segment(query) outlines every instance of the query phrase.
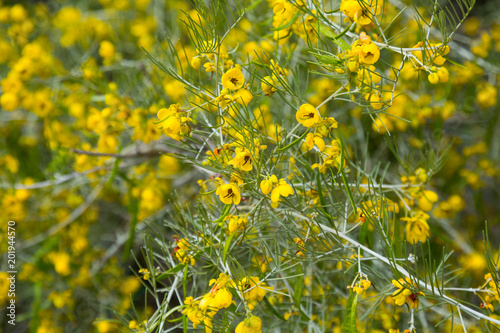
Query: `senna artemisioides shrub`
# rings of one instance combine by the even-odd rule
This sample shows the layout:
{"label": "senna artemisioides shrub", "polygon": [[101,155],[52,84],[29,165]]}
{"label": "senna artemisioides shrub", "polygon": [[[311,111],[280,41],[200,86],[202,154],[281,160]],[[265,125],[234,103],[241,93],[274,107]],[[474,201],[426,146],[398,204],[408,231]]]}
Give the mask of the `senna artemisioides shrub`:
{"label": "senna artemisioides shrub", "polygon": [[[288,0],[195,2],[192,11],[183,18],[181,28],[189,38],[178,41],[166,35],[169,45],[163,54],[154,50],[147,53],[152,62],[187,90],[182,98],[158,109],[155,125],[168,137],[164,144],[180,150],[175,155],[199,173],[197,196],[187,197],[180,188],[172,202],[170,216],[146,236],[145,254],[147,265],[140,271],[157,308],[146,320],[128,319],[133,331],[167,332],[175,329],[226,332],[303,332],[390,332],[494,330],[500,322],[494,311],[498,301],[498,253],[493,254],[484,228],[484,247],[476,253],[455,236],[460,234],[450,220],[467,206],[460,192],[449,191],[445,200],[432,179],[444,169],[449,145],[442,124],[460,110],[452,97],[461,86],[459,73],[470,52],[452,40],[474,5],[474,1],[413,3],[353,0],[331,1]],[[469,262],[490,272],[477,279],[461,279],[461,267]],[[458,264],[452,252],[461,248],[472,256]]]}

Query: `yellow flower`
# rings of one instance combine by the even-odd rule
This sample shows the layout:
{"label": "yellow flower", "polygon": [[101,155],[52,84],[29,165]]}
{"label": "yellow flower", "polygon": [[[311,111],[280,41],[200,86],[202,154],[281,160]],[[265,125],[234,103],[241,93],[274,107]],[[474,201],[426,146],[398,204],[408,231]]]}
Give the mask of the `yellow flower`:
{"label": "yellow flower", "polygon": [[346,162],[345,157],[342,165],[342,161],[341,150],[342,152],[340,141],[336,140],[333,140],[330,146],[326,146],[322,154],[323,164],[316,163],[312,165],[312,169],[318,168],[321,173],[325,173],[329,167],[334,167],[340,170],[345,166]]}
{"label": "yellow flower", "polygon": [[294,12],[294,6],[290,3],[289,3],[285,0],[277,0],[273,8],[273,12],[275,16],[275,18],[274,19],[280,22],[288,20],[293,16]]}
{"label": "yellow flower", "polygon": [[158,111],[157,116],[159,120],[158,124],[158,128],[163,129],[166,135],[178,141],[182,138],[179,134],[184,135],[188,134],[191,130],[188,122],[192,120],[191,118],[185,116],[185,112],[181,110],[179,104],[173,104],[168,108],[162,108]]}
{"label": "yellow flower", "polygon": [[280,201],[280,196],[288,197],[289,195],[293,195],[294,193],[293,189],[289,184],[288,185],[284,179],[280,179],[278,185],[274,187],[274,188],[271,193],[271,201],[274,203]]}
{"label": "yellow flower", "polygon": [[209,281],[209,285],[213,285],[211,291],[203,297],[199,304],[199,307],[201,310],[212,309],[215,311],[222,308],[226,308],[230,306],[232,302],[232,295],[230,291],[225,287],[232,282],[227,274],[221,272],[218,279],[213,279]]}
{"label": "yellow flower", "polygon": [[380,55],[380,51],[377,45],[372,42],[370,37],[365,34],[367,33],[362,32],[359,39],[353,43],[352,48],[352,54],[359,57],[359,63],[362,65],[371,65],[378,61]]}
{"label": "yellow flower", "polygon": [[202,310],[208,310],[206,309],[217,310],[229,307],[232,303],[232,295],[227,288],[212,288],[211,292],[204,295],[204,296],[200,302],[199,308]]}
{"label": "yellow flower", "polygon": [[263,78],[261,83],[261,87],[264,92],[266,96],[272,96],[277,89],[274,86],[273,79],[270,77],[272,76],[267,76]]}
{"label": "yellow flower", "polygon": [[250,152],[247,148],[241,148],[237,147],[235,151],[236,154],[234,158],[227,163],[234,166],[234,167],[243,171],[251,171],[253,167],[252,160],[252,158]]}
{"label": "yellow flower", "polygon": [[407,234],[407,241],[411,243],[416,243],[419,241],[423,243],[426,241],[429,236],[429,226],[427,221],[430,217],[429,215],[419,210],[415,215],[416,216],[405,218],[400,219],[407,222],[406,230]]}
{"label": "yellow flower", "polygon": [[245,79],[242,72],[239,68],[232,68],[222,75],[221,82],[222,80],[222,85],[226,88],[232,90],[237,90],[243,87],[245,80]]}
{"label": "yellow flower", "polygon": [[230,184],[224,184],[218,187],[216,191],[216,195],[218,195],[221,201],[225,204],[230,204],[234,203],[235,205],[239,204],[241,200],[241,196],[237,185],[233,183],[228,183]]}
{"label": "yellow flower", "polygon": [[482,108],[488,108],[496,105],[497,103],[497,98],[498,90],[493,85],[487,84],[481,84],[483,85],[479,85],[478,91],[476,97],[476,101],[478,105]]}
{"label": "yellow flower", "polygon": [[19,105],[19,99],[17,95],[17,94],[10,92],[5,92],[0,98],[0,103],[2,107],[5,111],[12,111],[16,109]]}
{"label": "yellow flower", "polygon": [[313,149],[314,145],[316,145],[319,150],[322,151],[323,151],[325,147],[325,143],[322,136],[318,134],[308,133],[308,134],[305,139],[305,142],[308,149],[309,150]]}
{"label": "yellow flower", "polygon": [[174,249],[175,255],[176,257],[181,263],[195,265],[196,261],[193,257],[193,253],[190,253],[191,249],[191,246],[189,242],[186,238],[181,239],[175,238],[176,243],[176,247]]}
{"label": "yellow flower", "polygon": [[367,279],[363,279],[356,283],[356,284],[353,288],[354,291],[359,295],[360,295],[366,291],[371,285],[371,281],[370,281]]}
{"label": "yellow flower", "polygon": [[109,41],[105,40],[100,43],[99,54],[101,57],[107,60],[113,59],[115,55],[115,46]]}
{"label": "yellow flower", "polygon": [[144,280],[148,280],[150,277],[150,273],[148,269],[140,269],[138,272],[138,273],[143,274],[143,278]]}
{"label": "yellow flower", "polygon": [[240,291],[247,303],[249,310],[253,310],[257,306],[258,302],[262,301],[268,291],[273,290],[273,287],[269,286],[262,282],[261,282],[259,278],[254,276],[246,277],[239,281],[235,283],[233,281],[232,286]]}
{"label": "yellow flower", "polygon": [[320,120],[320,116],[318,112],[314,106],[310,104],[302,104],[296,114],[296,118],[298,122],[302,124],[304,126],[309,128],[315,126]]}
{"label": "yellow flower", "polygon": [[439,77],[439,82],[444,83],[446,83],[449,79],[449,74],[448,70],[444,67],[442,67],[438,69],[437,74]]}
{"label": "yellow flower", "polygon": [[225,220],[229,220],[228,225],[228,229],[229,233],[232,233],[238,230],[244,230],[246,226],[248,223],[248,219],[245,217],[241,217],[230,215],[225,218]]}
{"label": "yellow flower", "polygon": [[201,63],[202,62],[200,57],[198,56],[191,58],[190,65],[196,70],[200,69]]}
{"label": "yellow flower", "polygon": [[428,75],[428,79],[431,84],[437,84],[439,81],[439,77],[437,73],[431,73]]}
{"label": "yellow flower", "polygon": [[48,254],[48,259],[54,264],[55,270],[58,274],[62,276],[66,276],[70,274],[71,273],[70,262],[70,256],[68,253],[64,252],[52,252]]}
{"label": "yellow flower", "polygon": [[380,51],[377,45],[375,45],[372,41],[371,43],[363,45],[360,50],[359,55],[360,63],[369,65],[373,64],[378,61],[378,60],[380,56]]}
{"label": "yellow flower", "polygon": [[136,321],[134,320],[133,320],[129,322],[129,329],[136,329],[140,327],[138,326]]}
{"label": "yellow flower", "polygon": [[418,307],[419,303],[418,296],[422,295],[425,296],[425,294],[421,292],[417,292],[413,291],[418,287],[413,283],[412,283],[409,277],[404,277],[406,279],[392,280],[392,284],[398,289],[391,295],[396,305],[400,306],[406,303],[409,304],[411,309]]}
{"label": "yellow flower", "polygon": [[205,323],[206,319],[205,312],[200,309],[199,307],[200,301],[194,301],[193,297],[190,296],[185,298],[184,303],[187,307],[184,309],[182,313],[187,316],[189,320],[193,323],[193,328],[197,329],[196,328],[199,324],[203,322]]}
{"label": "yellow flower", "polygon": [[492,312],[494,312],[494,308],[492,304],[488,302],[483,302],[485,303],[481,303],[480,306],[482,308],[486,308],[490,310]]}
{"label": "yellow flower", "polygon": [[367,25],[372,22],[371,18],[373,14],[378,15],[381,11],[381,7],[376,5],[377,3],[375,0],[375,5],[373,5],[368,1],[362,1],[363,5],[361,5],[359,0],[342,0],[340,7],[340,9],[344,14],[346,16],[346,20],[350,20],[360,25]]}
{"label": "yellow flower", "polygon": [[215,72],[216,70],[216,69],[215,65],[211,62],[208,62],[203,65],[205,67],[205,71],[209,73],[211,72]]}
{"label": "yellow flower", "polygon": [[429,190],[425,190],[422,194],[418,201],[419,206],[422,210],[427,212],[431,210],[433,206],[434,203],[438,201],[438,195],[434,192]]}
{"label": "yellow flower", "polygon": [[275,175],[271,175],[268,180],[262,180],[260,184],[260,188],[264,195],[266,195],[271,192],[272,188],[277,184],[280,183]]}
{"label": "yellow flower", "polygon": [[245,106],[248,105],[253,98],[253,97],[252,93],[248,90],[243,88],[236,91],[236,92],[233,96],[233,98],[235,101],[241,105]]}
{"label": "yellow flower", "polygon": [[251,315],[251,316],[238,324],[235,330],[235,333],[261,333],[261,327],[262,325],[261,320],[259,317]]}

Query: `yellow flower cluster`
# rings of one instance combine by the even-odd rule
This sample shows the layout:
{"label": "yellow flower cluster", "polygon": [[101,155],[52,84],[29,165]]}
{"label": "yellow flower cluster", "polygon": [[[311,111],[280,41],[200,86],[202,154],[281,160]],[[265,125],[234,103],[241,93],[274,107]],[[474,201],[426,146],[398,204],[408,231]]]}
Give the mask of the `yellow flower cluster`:
{"label": "yellow flower cluster", "polygon": [[[212,332],[212,320],[219,310],[227,308],[233,303],[233,296],[229,288],[234,288],[242,295],[245,302],[245,306],[251,311],[264,297],[268,290],[272,290],[273,288],[260,281],[259,277],[245,277],[238,281],[233,281],[226,273],[220,273],[219,278],[210,280],[209,286],[212,286],[211,291],[196,301],[193,297],[187,297],[184,302],[185,306],[183,312],[193,324],[194,329],[203,322],[206,332]],[[251,316],[237,326],[236,332],[260,332],[260,318]]]}
{"label": "yellow flower cluster", "polygon": [[357,281],[353,287],[349,286],[348,288],[352,288],[353,291],[358,295],[364,294],[372,284],[365,275],[358,281]]}
{"label": "yellow flower cluster", "polygon": [[426,170],[422,168],[415,169],[414,175],[408,176],[402,176],[401,179],[402,183],[408,184],[406,191],[412,199],[411,202],[407,200],[407,204],[414,205],[414,201],[417,200],[418,207],[425,212],[428,212],[432,210],[434,203],[438,201],[438,195],[433,191],[424,189],[424,185],[428,180],[428,176]]}
{"label": "yellow flower cluster", "polygon": [[481,303],[481,307],[489,309],[491,312],[495,312],[494,307],[491,303],[494,301],[500,303],[500,296],[499,292],[500,288],[498,284],[498,277],[494,280],[491,273],[487,273],[484,277],[485,281],[486,279],[484,286],[481,288],[489,287],[485,290],[487,291],[483,298],[483,303]]}
{"label": "yellow flower cluster", "polygon": [[184,238],[181,239],[175,238],[176,245],[174,249],[175,256],[179,261],[180,263],[194,265],[196,262],[191,244],[190,244],[188,239]]}
{"label": "yellow flower cluster", "polygon": [[381,11],[381,6],[380,1],[375,0],[371,1],[353,0],[342,0],[341,2],[340,9],[346,17],[344,20],[354,22],[362,26],[368,25],[372,23],[373,17],[375,15],[379,15]]}
{"label": "yellow flower cluster", "polygon": [[158,128],[163,130],[165,134],[175,140],[180,141],[182,137],[188,135],[191,131],[191,129],[188,122],[193,120],[187,116],[185,111],[181,110],[180,104],[173,104],[168,108],[162,108],[158,110],[157,117],[159,120],[157,123]]}
{"label": "yellow flower cluster", "polygon": [[425,294],[418,291],[415,283],[413,283],[409,277],[405,277],[398,280],[392,280],[392,285],[398,289],[392,293],[392,297],[396,305],[401,306],[404,304],[408,304],[412,310],[413,309],[417,308],[420,302],[419,296],[425,296]]}
{"label": "yellow flower cluster", "polygon": [[257,306],[258,302],[262,301],[264,297],[268,291],[273,290],[273,287],[267,285],[263,282],[256,276],[249,276],[242,279],[234,283],[235,288],[242,294],[245,301],[249,310],[253,310]]}
{"label": "yellow flower cluster", "polygon": [[243,88],[245,81],[245,79],[241,70],[239,67],[234,67],[225,72],[222,76],[221,80],[223,85],[225,89],[222,90],[220,95],[216,98],[215,102],[219,104],[221,108],[226,108],[228,104],[234,101],[241,105],[245,106],[249,104],[253,97],[252,93],[247,89]]}
{"label": "yellow flower cluster", "polygon": [[345,58],[348,64],[348,69],[352,72],[357,72],[360,65],[361,66],[367,66],[375,64],[379,60],[380,56],[380,52],[379,48],[371,39],[365,32],[361,32],[358,39],[352,45],[352,49],[345,52]]}
{"label": "yellow flower cluster", "polygon": [[228,221],[228,226],[227,226],[229,234],[233,233],[237,231],[244,231],[246,227],[248,224],[248,218],[245,216],[239,216],[229,215],[224,219]]}
{"label": "yellow flower cluster", "polygon": [[279,88],[283,86],[283,82],[286,84],[287,77],[289,73],[288,69],[284,69],[276,63],[274,59],[270,59],[270,66],[272,71],[272,75],[263,77],[261,83],[261,87],[266,96],[272,96]]}
{"label": "yellow flower cluster", "polygon": [[325,173],[329,168],[336,168],[340,171],[346,165],[345,156],[342,164],[342,151],[341,144],[339,140],[333,140],[330,145],[325,147],[320,156],[323,161],[324,162],[320,164],[315,162],[312,166],[313,169],[317,168],[321,173]]}

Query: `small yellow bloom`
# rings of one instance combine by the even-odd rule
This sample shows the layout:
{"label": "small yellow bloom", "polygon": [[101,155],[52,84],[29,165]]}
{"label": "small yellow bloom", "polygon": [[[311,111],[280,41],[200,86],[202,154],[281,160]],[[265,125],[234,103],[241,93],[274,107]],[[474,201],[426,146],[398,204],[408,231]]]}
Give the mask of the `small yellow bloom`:
{"label": "small yellow bloom", "polygon": [[354,291],[359,295],[360,295],[366,291],[371,285],[371,281],[370,281],[367,279],[363,279],[356,283],[356,284],[353,288]]}
{"label": "small yellow bloom", "polygon": [[228,225],[228,229],[229,233],[232,233],[238,230],[239,230],[243,231],[248,223],[248,219],[245,217],[241,217],[230,215],[229,216],[225,218],[225,220],[229,220]]}
{"label": "small yellow bloom", "polygon": [[359,61],[360,65],[371,65],[378,61],[380,55],[380,51],[378,46],[372,42],[370,37],[365,34],[367,33],[362,32],[359,39],[355,41],[352,45],[352,56],[358,56]]}
{"label": "small yellow bloom", "polygon": [[222,80],[222,85],[226,88],[232,90],[237,90],[243,87],[245,80],[245,79],[242,72],[239,68],[232,68],[222,75],[221,82]]}
{"label": "small yellow bloom", "polygon": [[246,148],[241,148],[237,147],[235,151],[236,155],[233,159],[228,162],[228,164],[232,165],[236,168],[247,172],[252,170],[253,166],[252,161],[252,157],[249,150]]}
{"label": "small yellow bloom", "polygon": [[143,268],[138,271],[138,273],[143,274],[143,278],[144,280],[148,280],[150,277],[150,273],[148,269]]}
{"label": "small yellow bloom", "polygon": [[274,203],[280,201],[280,196],[287,197],[294,194],[293,188],[288,184],[286,182],[284,179],[280,179],[278,185],[274,187],[274,188],[271,193],[271,201]]}
{"label": "small yellow bloom", "polygon": [[418,287],[413,283],[409,277],[405,277],[405,279],[402,278],[398,280],[392,280],[392,284],[398,289],[391,295],[396,305],[400,306],[406,303],[409,304],[411,309],[418,307],[419,303],[419,295],[425,296],[423,292],[413,291]]}
{"label": "small yellow bloom", "polygon": [[55,270],[58,274],[62,276],[66,276],[70,274],[71,273],[70,262],[70,256],[68,253],[64,252],[50,252],[48,255],[48,259],[54,264]]}
{"label": "small yellow bloom", "polygon": [[272,188],[277,184],[280,183],[275,175],[271,175],[268,180],[262,180],[260,184],[260,188],[264,195],[266,195],[271,192]]}
{"label": "small yellow bloom", "polygon": [[302,104],[296,114],[296,118],[299,123],[308,128],[313,127],[320,121],[320,116],[318,112],[314,106],[310,104]]}
{"label": "small yellow bloom", "polygon": [[430,217],[429,215],[419,210],[414,216],[406,218],[401,218],[401,220],[407,222],[406,230],[407,234],[407,241],[411,243],[415,243],[419,242],[425,243],[430,234],[429,231],[429,226],[427,221]]}
{"label": "small yellow bloom", "polygon": [[437,84],[439,81],[439,77],[437,73],[431,73],[428,75],[428,79],[431,84]]}
{"label": "small yellow bloom", "polygon": [[438,201],[438,195],[434,192],[429,190],[425,190],[419,199],[418,202],[419,207],[424,211],[429,212],[432,208],[434,203]]}
{"label": "small yellow bloom", "polygon": [[247,318],[243,321],[238,324],[235,330],[235,333],[262,333],[261,328],[262,326],[261,319],[258,317],[251,315],[251,317]]}
{"label": "small yellow bloom", "polygon": [[190,64],[195,70],[198,70],[200,68],[201,64],[201,62],[202,62],[200,57],[196,56],[191,59]]}
{"label": "small yellow bloom", "polygon": [[208,62],[203,65],[205,67],[205,71],[210,73],[211,72],[215,72],[216,70],[216,69],[215,65],[211,62]]}
{"label": "small yellow bloom", "polygon": [[444,67],[442,67],[438,69],[437,74],[439,78],[439,82],[444,83],[446,83],[449,79],[449,74],[448,70]]}
{"label": "small yellow bloom", "polygon": [[380,56],[380,51],[377,45],[375,45],[372,41],[371,43],[363,45],[360,50],[359,55],[359,59],[361,64],[371,65],[378,61],[378,60]]}
{"label": "small yellow bloom", "polygon": [[252,93],[248,90],[243,88],[236,91],[236,92],[233,96],[233,98],[235,101],[241,105],[245,106],[248,105],[253,98],[253,97]]}
{"label": "small yellow bloom", "polygon": [[173,104],[168,108],[162,108],[158,111],[157,116],[159,120],[157,125],[159,129],[163,129],[165,134],[173,139],[179,141],[182,137],[179,135],[185,135],[190,133],[191,129],[187,121],[192,121],[192,119],[185,116],[186,112],[182,111],[179,104]]}
{"label": "small yellow bloom", "polygon": [[308,133],[308,134],[305,139],[305,142],[308,149],[309,150],[314,149],[312,148],[316,145],[319,150],[322,151],[323,151],[325,147],[325,143],[322,136],[318,134]]}
{"label": "small yellow bloom", "polygon": [[105,40],[100,43],[99,54],[102,58],[107,59],[113,59],[115,55],[115,46],[109,41]]}
{"label": "small yellow bloom", "polygon": [[273,79],[270,77],[272,76],[267,76],[263,78],[261,83],[261,87],[264,92],[266,96],[272,96],[277,89],[273,86]]}
{"label": "small yellow bloom", "polygon": [[241,196],[237,185],[233,183],[228,183],[230,184],[224,184],[218,187],[216,191],[216,195],[218,195],[221,201],[225,204],[230,204],[234,203],[235,205],[239,204],[241,200]]}

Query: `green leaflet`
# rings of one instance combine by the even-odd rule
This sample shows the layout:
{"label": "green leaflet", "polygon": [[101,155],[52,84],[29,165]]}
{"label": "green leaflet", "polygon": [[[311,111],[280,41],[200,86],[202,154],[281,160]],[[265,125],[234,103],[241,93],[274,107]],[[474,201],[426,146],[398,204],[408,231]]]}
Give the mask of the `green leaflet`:
{"label": "green leaflet", "polygon": [[226,240],[223,251],[223,261],[225,264],[226,260],[227,254],[228,251],[235,234],[235,232],[234,232],[230,234],[230,235]]}
{"label": "green leaflet", "polygon": [[449,58],[445,57],[445,59],[454,65],[455,65],[464,69],[468,69],[467,67],[454,61]]}
{"label": "green leaflet", "polygon": [[218,223],[224,220],[224,219],[228,214],[232,206],[232,204],[226,204],[222,212],[220,217],[216,220],[212,222],[214,223]]}
{"label": "green leaflet", "polygon": [[263,300],[267,307],[271,312],[274,316],[283,321],[287,321],[284,317],[280,315],[280,314],[272,305],[267,298],[268,297],[264,297]]}
{"label": "green leaflet", "polygon": [[356,310],[358,298],[358,294],[354,292],[351,292],[348,299],[344,316],[343,326],[342,333],[355,333],[357,332],[356,323]]}
{"label": "green leaflet", "polygon": [[171,275],[172,275],[177,272],[184,268],[185,264],[178,264],[178,265],[174,267],[163,273],[157,277],[156,276],[156,280],[161,280],[166,278]]}
{"label": "green leaflet", "polygon": [[325,26],[320,26],[319,30],[321,34],[329,38],[336,44],[344,51],[351,49],[351,46],[341,38],[344,34],[345,35],[350,27],[350,24],[347,28],[338,35],[335,35],[330,29]]}
{"label": "green leaflet", "polygon": [[288,145],[284,147],[278,149],[278,151],[285,151],[291,148],[304,139],[308,132],[309,131],[305,131],[301,136]]}
{"label": "green leaflet", "polygon": [[[183,275],[183,293],[185,296],[186,298],[187,292],[188,274],[188,265],[185,265]],[[183,332],[186,333],[187,333],[188,329],[188,319],[187,315],[183,314],[182,319],[183,317]]]}
{"label": "green leaflet", "polygon": [[313,52],[313,54],[318,61],[323,64],[334,65],[332,66],[337,66],[343,63],[343,60],[341,60],[338,58],[334,56],[326,55],[314,54]]}
{"label": "green leaflet", "polygon": [[303,271],[302,266],[303,265],[299,264],[296,266],[296,270],[295,274],[298,275],[295,277],[294,294],[294,302],[295,306],[299,311],[300,309],[301,300],[303,285]]}
{"label": "green leaflet", "polygon": [[208,195],[213,193],[216,192],[217,189],[212,190],[207,192],[201,192],[198,194],[203,195]]}
{"label": "green leaflet", "polygon": [[325,200],[321,182],[322,182],[321,175],[321,173],[318,167],[318,171],[316,175],[317,191],[320,199],[321,207],[322,210],[325,215],[328,219],[331,225],[334,226],[334,222],[332,217],[328,212],[326,208],[326,200]]}

